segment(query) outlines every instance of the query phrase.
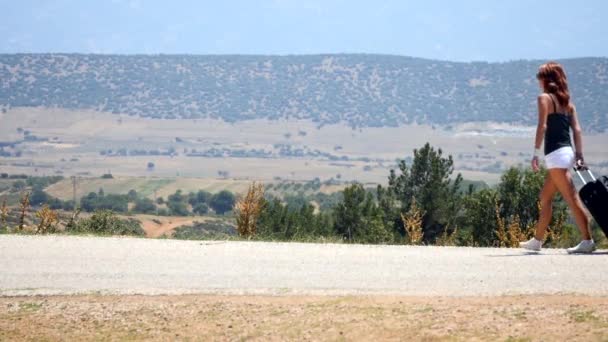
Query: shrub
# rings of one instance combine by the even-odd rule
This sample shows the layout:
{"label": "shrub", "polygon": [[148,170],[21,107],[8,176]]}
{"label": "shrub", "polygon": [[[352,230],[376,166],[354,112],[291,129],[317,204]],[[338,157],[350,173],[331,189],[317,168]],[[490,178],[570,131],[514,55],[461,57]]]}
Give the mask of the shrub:
{"label": "shrub", "polygon": [[36,216],[39,220],[37,227],[36,233],[41,234],[52,233],[56,231],[56,225],[58,222],[58,217],[56,212],[50,209],[48,205],[45,204],[40,210],[36,212]]}
{"label": "shrub", "polygon": [[129,190],[127,195],[129,202],[134,202],[138,199],[138,195],[136,191],[137,190],[132,189],[130,190]]}
{"label": "shrub", "polygon": [[409,238],[409,242],[412,244],[417,245],[422,241],[423,236],[422,221],[424,213],[417,205],[415,198],[412,198],[412,202],[409,211],[405,215],[401,214],[402,219],[405,231],[406,231]]}
{"label": "shrub", "polygon": [[6,198],[3,201],[1,206],[0,207],[0,229],[3,229],[6,225],[7,220],[9,211]]}
{"label": "shrub", "polygon": [[356,183],[344,189],[343,194],[343,200],[335,206],[334,210],[335,214],[335,221],[334,226],[335,232],[342,235],[346,239],[352,242],[367,243],[379,243],[392,241],[392,235],[384,226],[381,209],[376,204],[371,193],[367,192],[361,184]]}
{"label": "shrub", "polygon": [[250,238],[256,234],[256,224],[263,207],[264,195],[264,187],[262,183],[253,182],[253,183],[249,188],[245,196],[239,198],[234,207],[234,211],[236,215],[237,226],[237,230],[240,236]]}
{"label": "shrub", "polygon": [[193,212],[199,215],[204,215],[208,213],[209,212],[209,208],[207,204],[203,203],[197,203],[193,208]]}
{"label": "shrub", "polygon": [[136,200],[135,205],[133,209],[136,212],[149,214],[157,212],[156,211],[156,206],[152,200],[148,198],[141,198]]}
{"label": "shrub", "polygon": [[212,220],[214,221],[196,222],[191,226],[182,226],[175,229],[172,237],[178,239],[207,239],[211,238],[216,239],[225,239],[234,236],[236,233],[235,227],[221,220]]}
{"label": "shrub", "polygon": [[15,181],[12,185],[12,191],[14,192],[18,192],[23,190],[26,188],[26,184],[24,181],[18,180],[20,181]]}
{"label": "shrub", "polygon": [[132,219],[120,219],[110,210],[97,210],[91,217],[79,221],[75,226],[74,231],[81,232],[86,232],[98,234],[119,235],[128,235],[141,236],[146,235],[142,228],[139,221]]}
{"label": "shrub", "polygon": [[224,190],[212,196],[209,204],[214,211],[220,215],[222,215],[233,208],[235,201],[235,196],[230,191]]}
{"label": "shrub", "polygon": [[36,206],[40,206],[43,204],[50,202],[51,198],[41,189],[37,188],[33,190],[31,195],[30,200],[31,205]]}

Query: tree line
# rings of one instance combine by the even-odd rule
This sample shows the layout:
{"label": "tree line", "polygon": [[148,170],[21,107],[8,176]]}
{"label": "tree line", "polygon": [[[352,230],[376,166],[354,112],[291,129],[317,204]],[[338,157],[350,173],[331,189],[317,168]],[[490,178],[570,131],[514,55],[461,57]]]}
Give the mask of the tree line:
{"label": "tree line", "polygon": [[[547,170],[535,173],[531,170],[513,167],[504,172],[498,185],[494,187],[477,189],[471,183],[466,189],[462,187],[463,180],[460,174],[454,175],[454,162],[452,156],[444,156],[443,151],[427,144],[415,150],[411,164],[401,159],[396,169],[390,169],[387,186],[378,185],[374,190],[355,183],[342,190],[342,199],[329,210],[318,211],[311,203],[288,203],[272,196],[263,196],[258,203],[251,203],[261,208],[255,220],[254,228],[237,227],[242,236],[263,240],[337,240],[356,243],[400,243],[479,246],[514,247],[521,241],[531,236],[540,210],[538,198]],[[564,200],[558,194],[554,200],[554,207],[546,244],[556,246],[565,245],[576,239],[577,231],[570,220]],[[247,215],[243,210],[236,210],[237,217]]]}
{"label": "tree line", "polygon": [[[513,167],[504,172],[496,187],[479,187],[472,183],[465,183],[460,174],[454,175],[454,160],[428,143],[413,152],[413,158],[399,161],[397,168],[389,170],[387,185],[378,185],[374,188],[365,188],[361,183],[353,183],[341,191],[328,196],[320,193],[304,196],[303,192],[296,195],[281,195],[267,191],[273,187],[252,186],[246,194],[238,197],[226,190],[214,194],[204,191],[185,193],[179,190],[165,198],[160,197],[155,200],[144,197],[132,190],[125,194],[105,194],[102,190],[82,196],[79,207],[86,212],[140,213],[183,216],[196,214],[205,215],[211,212],[236,219],[235,232],[248,239],[292,241],[336,241],[356,243],[370,243],[513,247],[532,235],[540,209],[538,198],[547,171],[533,172],[529,169]],[[573,243],[578,236],[563,199],[557,194],[553,204],[554,208],[546,244],[552,246],[563,246]],[[61,179],[33,178],[16,180],[13,186],[21,187],[30,186],[32,190],[28,195],[28,202],[35,206],[47,205],[51,211],[55,209],[74,210],[73,201],[61,201],[47,194],[41,189]],[[181,238],[205,238],[206,227],[182,231]],[[229,235],[229,226],[222,226],[222,233]]]}

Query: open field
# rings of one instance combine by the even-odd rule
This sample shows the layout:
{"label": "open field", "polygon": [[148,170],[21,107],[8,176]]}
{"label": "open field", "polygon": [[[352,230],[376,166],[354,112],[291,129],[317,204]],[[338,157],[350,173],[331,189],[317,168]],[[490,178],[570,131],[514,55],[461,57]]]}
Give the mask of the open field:
{"label": "open field", "polygon": [[[314,122],[300,120],[280,121],[252,120],[232,124],[217,120],[204,119],[192,120],[165,120],[123,116],[99,112],[33,108],[15,108],[1,115],[0,141],[16,141],[24,137],[17,129],[27,130],[31,135],[49,140],[24,142],[18,146],[24,150],[22,157],[0,158],[0,168],[9,173],[81,175],[98,176],[109,171],[116,176],[218,178],[218,171],[226,171],[229,178],[248,180],[310,180],[318,176],[322,180],[333,178],[366,182],[385,183],[390,168],[395,167],[395,160],[411,156],[413,148],[421,147],[426,141],[454,156],[456,169],[466,178],[494,183],[498,180],[500,170],[512,165],[526,164],[531,150],[534,128],[484,123],[472,123],[446,128],[415,125],[354,130],[344,125],[329,125],[318,129]],[[592,164],[608,162],[608,134],[585,135],[585,158]],[[229,151],[265,151],[273,154],[273,158],[249,157],[186,157],[184,151],[202,151],[214,148]],[[101,151],[116,151],[122,148],[166,151],[173,148],[178,155],[111,156],[101,155]],[[299,157],[278,154],[276,146],[287,145],[306,151],[317,151],[348,160],[330,160],[305,154]],[[608,173],[608,166],[604,165],[596,169],[598,173]],[[154,162],[154,170],[147,170],[147,162]]]}
{"label": "open field", "polygon": [[[96,192],[100,189],[103,189],[105,193],[126,194],[132,189],[136,191],[139,195],[153,199],[155,195],[166,199],[168,195],[174,194],[178,189],[185,193],[201,190],[216,193],[226,189],[236,194],[244,194],[253,181],[251,180],[204,178],[187,178],[183,177],[177,178],[131,177],[122,176],[111,179],[107,179],[87,177],[79,177],[77,182],[76,195],[79,198],[91,192]],[[73,198],[73,189],[72,180],[67,178],[49,186],[45,190],[49,195],[64,200],[69,200]],[[318,191],[327,194],[343,190],[348,185],[344,184],[338,185],[322,185]],[[270,181],[263,184],[280,184],[276,181]],[[374,186],[370,183],[365,186]]]}
{"label": "open field", "polygon": [[43,340],[239,340],[270,341],[283,340],[354,340],[497,341],[605,341],[608,336],[608,297],[555,295],[551,296],[447,297],[360,296],[224,296],[202,295],[166,296],[111,296],[85,295],[70,296],[0,297],[0,340],[38,341]]}

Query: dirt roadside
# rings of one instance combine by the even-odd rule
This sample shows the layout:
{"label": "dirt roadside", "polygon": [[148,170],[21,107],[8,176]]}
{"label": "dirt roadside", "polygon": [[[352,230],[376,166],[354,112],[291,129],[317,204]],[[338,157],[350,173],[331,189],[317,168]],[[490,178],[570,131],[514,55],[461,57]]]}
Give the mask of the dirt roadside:
{"label": "dirt roadside", "polygon": [[573,296],[569,295],[534,296],[464,297],[327,296],[233,296],[211,295],[149,296],[118,296],[83,295],[69,296],[0,297],[0,340],[144,340],[296,340],[447,340],[556,341],[561,340],[604,341],[608,340],[608,297]]}

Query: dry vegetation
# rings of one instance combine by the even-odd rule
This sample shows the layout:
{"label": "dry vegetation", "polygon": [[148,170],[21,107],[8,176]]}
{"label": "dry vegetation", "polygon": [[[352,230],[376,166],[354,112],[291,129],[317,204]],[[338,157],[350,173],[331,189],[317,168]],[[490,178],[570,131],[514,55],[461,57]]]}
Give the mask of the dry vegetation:
{"label": "dry vegetation", "polygon": [[501,206],[499,205],[497,200],[495,200],[495,209],[496,229],[495,234],[497,238],[497,247],[505,247],[514,248],[519,247],[519,242],[524,241],[531,237],[534,233],[534,229],[537,221],[534,221],[526,227],[521,226],[520,220],[517,215],[507,218],[501,216]]}
{"label": "dry vegetation", "polygon": [[18,230],[21,231],[24,229],[25,225],[25,220],[27,213],[28,210],[30,206],[29,197],[30,197],[30,193],[29,192],[22,195],[20,202],[19,213],[20,211]]}
{"label": "dry vegetation", "polygon": [[56,228],[56,224],[58,223],[58,217],[57,213],[49,208],[48,205],[44,205],[41,209],[36,212],[36,217],[39,221],[37,226],[36,233],[41,234],[51,233],[55,232]]}
{"label": "dry vegetation", "polygon": [[608,336],[608,297],[559,296],[452,297],[390,297],[386,296],[354,297],[276,296],[214,296],[198,295],[170,296],[90,296],[14,297],[0,298],[0,340],[38,341],[47,340],[251,340],[259,341],[277,340],[355,340],[368,341],[381,340],[472,341],[605,341]]}
{"label": "dry vegetation", "polygon": [[253,182],[245,195],[238,198],[235,204],[234,210],[236,218],[237,228],[238,233],[241,237],[250,238],[256,234],[256,226],[257,220],[263,208],[264,192],[264,187],[263,183],[259,183]]}
{"label": "dry vegetation", "polygon": [[425,213],[418,206],[414,197],[411,206],[409,210],[405,215],[402,212],[401,216],[405,231],[406,231],[408,236],[410,244],[419,245],[423,238],[422,220]]}
{"label": "dry vegetation", "polygon": [[0,207],[0,229],[4,228],[6,225],[9,212],[9,209],[7,205],[7,200],[5,199],[3,199],[2,204]]}

